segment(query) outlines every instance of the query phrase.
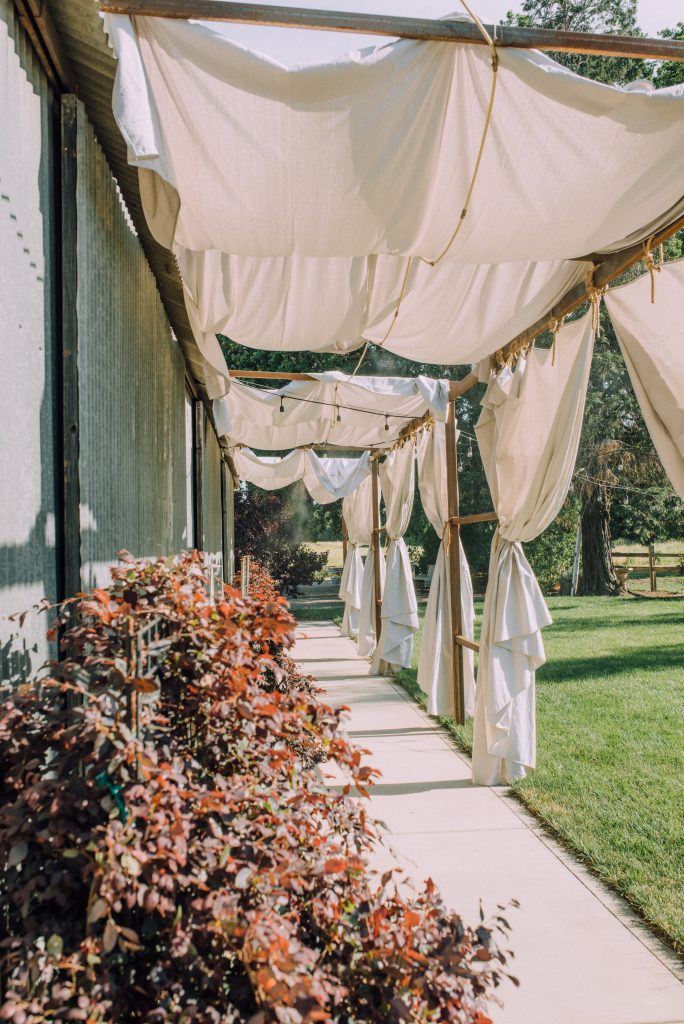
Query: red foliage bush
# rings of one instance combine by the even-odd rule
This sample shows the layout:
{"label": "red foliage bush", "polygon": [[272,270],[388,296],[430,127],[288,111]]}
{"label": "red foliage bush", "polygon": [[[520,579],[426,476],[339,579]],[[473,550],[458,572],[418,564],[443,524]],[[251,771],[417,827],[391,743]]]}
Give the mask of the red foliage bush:
{"label": "red foliage bush", "polygon": [[[196,556],[145,563],[131,561],[115,569],[113,586],[84,596],[60,613],[61,642],[66,655],[49,677],[19,689],[0,707],[0,863],[4,864],[5,935],[0,945],[4,994],[0,1018],[22,1024],[50,1021],[293,1024],[312,1022],[487,1021],[482,1002],[500,980],[505,960],[484,925],[472,931],[445,909],[431,883],[417,898],[401,895],[391,874],[377,882],[364,859],[377,834],[360,801],[330,791],[306,761],[312,749],[340,765],[363,793],[374,775],[338,730],[338,713],[318,701],[298,677],[287,654],[295,627],[285,602],[257,571],[249,600],[228,587],[214,606],[207,597],[205,576]],[[151,622],[152,641],[145,655],[139,638]],[[144,671],[150,651],[158,656],[155,672]]]}

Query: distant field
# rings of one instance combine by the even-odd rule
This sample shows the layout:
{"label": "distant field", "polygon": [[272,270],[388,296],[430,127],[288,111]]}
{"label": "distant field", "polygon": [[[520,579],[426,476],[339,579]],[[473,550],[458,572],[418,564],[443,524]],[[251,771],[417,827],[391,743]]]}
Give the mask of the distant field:
{"label": "distant field", "polygon": [[[328,553],[328,566],[332,568],[337,568],[341,569],[343,566],[343,546],[342,541],[319,541],[317,542],[307,541],[306,546],[312,548],[317,551],[324,551]],[[361,548],[362,554],[365,555],[367,549]]]}

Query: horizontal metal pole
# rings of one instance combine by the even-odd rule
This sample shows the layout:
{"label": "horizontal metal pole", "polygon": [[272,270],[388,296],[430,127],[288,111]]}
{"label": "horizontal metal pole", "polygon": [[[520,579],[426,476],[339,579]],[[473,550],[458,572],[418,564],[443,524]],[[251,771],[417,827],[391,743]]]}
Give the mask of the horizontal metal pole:
{"label": "horizontal metal pole", "polygon": [[[433,41],[467,43],[487,45],[477,25],[470,21],[431,19],[351,12],[300,9],[296,7],[241,3],[230,0],[100,0],[100,10],[112,13],[176,19],[209,20],[294,28],[359,33]],[[500,47],[509,47],[653,59],[684,60],[684,42],[676,40],[618,36],[503,25],[486,25],[486,29]]]}

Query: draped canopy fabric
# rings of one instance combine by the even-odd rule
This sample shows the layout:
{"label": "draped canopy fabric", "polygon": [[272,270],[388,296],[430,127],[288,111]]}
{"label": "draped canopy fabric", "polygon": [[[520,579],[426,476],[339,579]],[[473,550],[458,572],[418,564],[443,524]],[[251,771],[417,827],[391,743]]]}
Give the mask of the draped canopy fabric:
{"label": "draped canopy fabric", "polygon": [[301,479],[313,500],[321,504],[327,504],[351,494],[370,475],[370,457],[367,451],[357,458],[320,458],[312,451],[296,449],[284,457],[257,456],[248,448],[234,449],[233,457],[237,472],[241,479],[267,490],[281,489]]}
{"label": "draped canopy fabric", "polygon": [[546,528],[558,513],[570,487],[580,436],[594,338],[591,313],[559,330],[555,351],[535,349],[519,360],[515,371],[507,369],[492,377],[482,402],[482,413],[475,431],[499,523],[493,539],[480,643],[473,752],[473,780],[478,784],[491,785],[514,781],[535,765],[535,672],[546,661],[540,630],[552,621],[537,582],[524,554],[521,542],[532,540]]}
{"label": "draped canopy fabric", "polygon": [[[417,452],[420,495],[424,510],[430,522],[442,540],[434,568],[425,616],[417,676],[418,684],[428,697],[428,713],[438,715],[454,714],[453,675],[454,644],[452,631],[448,557],[443,540],[448,513],[447,487],[446,477],[447,469],[445,426],[437,423],[433,429],[422,432],[418,439]],[[472,585],[469,566],[462,545],[459,546],[461,589],[461,616],[464,635],[470,639],[474,638],[474,609]],[[466,717],[473,717],[475,705],[474,661],[472,651],[465,649],[463,653],[463,679]]]}
{"label": "draped canopy fabric", "polygon": [[413,647],[413,638],[419,626],[418,611],[409,553],[403,536],[408,527],[413,507],[415,488],[415,452],[413,444],[409,443],[389,454],[379,469],[380,484],[386,510],[386,529],[389,545],[386,557],[386,571],[381,615],[382,623],[380,642],[378,646],[378,659],[400,667],[410,667]]}
{"label": "draped canopy fabric", "polygon": [[655,303],[650,303],[650,275],[645,275],[626,285],[611,289],[606,293],[605,300],[644,418],[661,461],[676,491],[684,500],[684,260],[662,265],[655,279]]}
{"label": "draped canopy fabric", "polygon": [[415,378],[350,376],[340,373],[315,374],[316,381],[294,381],[277,391],[254,388],[233,380],[228,395],[214,402],[214,415],[218,430],[233,444],[244,444],[264,450],[283,450],[313,444],[327,443],[338,446],[388,446],[412,420],[429,413],[439,420],[446,420],[449,397],[449,382],[420,376]]}
{"label": "draped canopy fabric", "polygon": [[[580,78],[540,53],[501,49],[493,116],[468,214],[451,245],[476,161],[493,78],[487,47],[405,40],[351,54],[328,65],[289,69],[230,42],[225,35],[198,23],[154,18],[109,16],[108,32],[119,61],[113,106],[133,163],[139,167],[141,192],[148,222],[157,241],[173,249],[181,267],[189,316],[201,351],[216,371],[209,387],[214,398],[228,387],[214,331],[225,331],[237,342],[262,348],[340,350],[358,345],[362,337],[383,340],[390,350],[429,362],[464,363],[491,352],[544,312],[590,268],[581,257],[645,239],[684,208],[681,185],[684,174],[684,86],[658,91],[620,89]],[[404,300],[394,322],[404,279]]]}

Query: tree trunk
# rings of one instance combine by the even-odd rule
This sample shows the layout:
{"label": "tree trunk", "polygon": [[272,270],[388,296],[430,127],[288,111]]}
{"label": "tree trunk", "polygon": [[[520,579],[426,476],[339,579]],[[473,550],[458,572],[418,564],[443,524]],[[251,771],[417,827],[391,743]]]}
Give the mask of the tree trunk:
{"label": "tree trunk", "polygon": [[616,596],[622,593],[615,571],[612,558],[610,526],[610,501],[606,487],[598,486],[586,494],[582,511],[582,569],[579,593],[584,596]]}

